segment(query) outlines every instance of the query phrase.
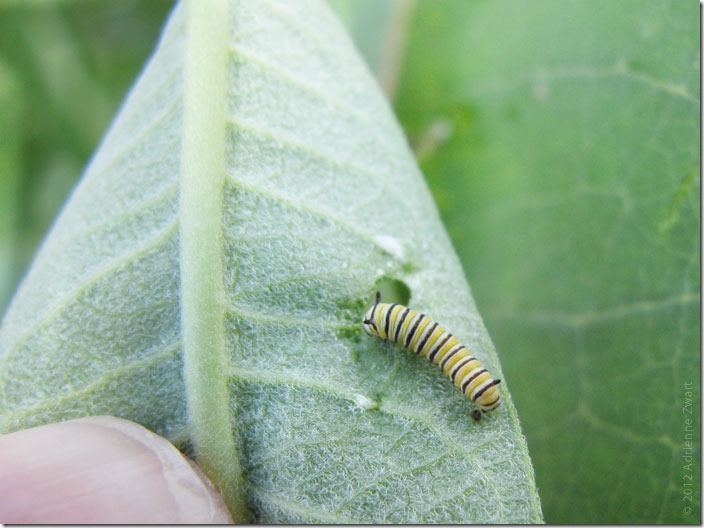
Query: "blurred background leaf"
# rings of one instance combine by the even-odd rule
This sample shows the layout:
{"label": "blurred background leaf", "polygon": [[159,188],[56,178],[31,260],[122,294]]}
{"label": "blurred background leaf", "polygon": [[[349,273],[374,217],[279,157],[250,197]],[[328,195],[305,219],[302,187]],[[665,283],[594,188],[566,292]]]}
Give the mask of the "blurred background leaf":
{"label": "blurred background leaf", "polygon": [[[531,451],[547,523],[699,523],[700,289],[699,14],[694,3],[660,1],[402,2],[332,0],[333,4],[392,100],[424,170],[501,358]],[[171,2],[161,1],[85,1],[0,4],[0,206],[0,307],[4,306],[14,285],[154,44]],[[693,462],[687,462],[687,417],[693,418]]]}

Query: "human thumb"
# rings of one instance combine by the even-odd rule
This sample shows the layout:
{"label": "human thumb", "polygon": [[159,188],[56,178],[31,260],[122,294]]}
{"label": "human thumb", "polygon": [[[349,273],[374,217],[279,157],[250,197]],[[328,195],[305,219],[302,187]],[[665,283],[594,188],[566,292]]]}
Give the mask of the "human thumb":
{"label": "human thumb", "polygon": [[116,524],[139,523],[228,523],[232,520],[222,500],[205,476],[168,441],[133,422],[113,417],[101,416],[61,422],[0,436],[0,523],[60,524],[67,523]]}

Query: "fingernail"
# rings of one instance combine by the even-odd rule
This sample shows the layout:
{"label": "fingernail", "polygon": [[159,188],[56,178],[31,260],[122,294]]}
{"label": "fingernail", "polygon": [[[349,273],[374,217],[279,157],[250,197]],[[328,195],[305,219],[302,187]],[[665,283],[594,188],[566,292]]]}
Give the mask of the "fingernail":
{"label": "fingernail", "polygon": [[0,436],[0,523],[58,524],[67,523],[121,524],[138,523],[232,523],[231,518],[223,502],[206,477],[167,440],[132,422],[112,417],[92,417],[58,423]]}

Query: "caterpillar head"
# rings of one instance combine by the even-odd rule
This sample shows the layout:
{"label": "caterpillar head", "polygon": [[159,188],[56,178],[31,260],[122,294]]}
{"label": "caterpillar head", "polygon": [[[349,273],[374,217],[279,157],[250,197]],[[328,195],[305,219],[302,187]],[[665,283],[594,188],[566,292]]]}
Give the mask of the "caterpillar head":
{"label": "caterpillar head", "polygon": [[376,325],[372,318],[373,314],[373,307],[364,315],[363,324],[363,328],[366,333],[375,337],[379,335]]}
{"label": "caterpillar head", "polygon": [[363,318],[363,327],[365,332],[370,335],[377,337],[379,336],[379,332],[376,325],[374,321],[374,313],[377,307],[381,300],[379,291],[377,292],[375,305],[370,308],[365,314]]}

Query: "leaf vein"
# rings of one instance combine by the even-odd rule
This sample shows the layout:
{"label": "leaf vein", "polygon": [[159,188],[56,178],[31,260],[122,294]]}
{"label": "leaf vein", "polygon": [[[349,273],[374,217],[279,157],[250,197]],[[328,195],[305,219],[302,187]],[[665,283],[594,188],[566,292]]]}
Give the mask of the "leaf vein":
{"label": "leaf vein", "polygon": [[576,329],[581,329],[590,325],[612,320],[616,320],[639,314],[646,314],[678,306],[700,303],[700,293],[685,292],[679,295],[660,299],[638,301],[606,308],[600,311],[594,310],[580,313],[540,312],[534,311],[529,314],[507,311],[503,312],[499,311],[492,313],[492,318],[547,325],[557,324],[566,326]]}
{"label": "leaf vein", "polygon": [[181,102],[181,98],[176,95],[170,103],[163,103],[162,109],[149,123],[141,125],[139,132],[133,136],[121,146],[120,150],[112,154],[110,158],[106,160],[102,166],[98,166],[92,167],[96,174],[103,174],[113,167],[119,162],[135,151],[137,145],[144,143],[144,139],[158,127],[167,117],[171,115],[178,103]]}
{"label": "leaf vein", "polygon": [[255,194],[269,200],[283,204],[292,209],[310,214],[331,224],[336,225],[351,233],[361,240],[363,240],[383,254],[391,257],[400,263],[399,258],[377,242],[373,236],[364,231],[358,229],[341,217],[326,209],[321,208],[267,188],[253,185],[249,182],[245,182],[232,175],[228,175],[228,181],[234,186],[243,191]]}
{"label": "leaf vein", "polygon": [[[373,399],[373,395],[369,395],[351,390],[346,390],[339,384],[333,385],[318,381],[313,381],[297,373],[272,371],[268,370],[264,371],[255,369],[248,369],[236,366],[231,366],[229,372],[230,378],[270,385],[278,385],[317,390],[351,402],[357,405],[360,396],[369,399]],[[474,461],[474,452],[482,446],[478,445],[470,449],[465,448],[460,439],[453,439],[447,434],[436,420],[430,416],[411,409],[382,403],[374,412],[383,412],[391,416],[408,420],[424,426],[430,431],[445,445],[448,452],[458,454],[470,461]]]}
{"label": "leaf vein", "polygon": [[4,355],[0,356],[0,371],[2,366],[7,363],[12,356],[13,351],[17,351],[20,345],[27,341],[36,331],[48,321],[57,316],[62,309],[72,301],[76,301],[81,293],[101,279],[118,269],[123,264],[128,263],[156,248],[171,236],[177,232],[178,225],[176,218],[150,239],[126,254],[119,256],[93,272],[78,283],[75,288],[62,296],[29,326],[15,340],[12,348],[8,349]]}
{"label": "leaf vein", "polygon": [[351,518],[343,517],[338,514],[325,513],[289,499],[283,499],[279,495],[261,488],[257,488],[252,491],[252,494],[259,497],[262,502],[269,502],[274,504],[284,511],[290,512],[304,519],[317,519],[319,524],[359,524],[359,522]]}
{"label": "leaf vein", "polygon": [[301,88],[306,92],[313,95],[321,101],[329,103],[339,108],[355,118],[360,122],[372,125],[371,130],[376,130],[377,124],[369,118],[369,114],[358,111],[356,108],[341,99],[329,96],[317,87],[292,73],[276,65],[267,59],[250,51],[245,50],[239,46],[235,45],[231,45],[230,50],[232,53],[250,62],[258,64],[264,69],[273,73],[290,84]]}
{"label": "leaf vein", "polygon": [[236,318],[241,318],[248,322],[258,324],[277,325],[291,327],[302,327],[315,328],[328,331],[333,330],[337,331],[346,330],[360,326],[336,319],[321,319],[318,315],[312,314],[308,317],[302,316],[292,316],[288,314],[278,313],[265,313],[249,309],[241,305],[236,305],[232,304],[228,306],[226,314]]}
{"label": "leaf vein", "polygon": [[64,404],[71,401],[84,399],[90,394],[111,382],[117,380],[123,376],[154,365],[166,358],[173,355],[180,350],[180,341],[176,341],[165,346],[161,352],[147,355],[135,361],[130,362],[115,368],[105,370],[102,375],[81,389],[69,391],[49,398],[45,398],[35,403],[20,406],[8,414],[1,429],[8,430],[8,425],[14,421],[18,423],[21,418],[39,413]]}

